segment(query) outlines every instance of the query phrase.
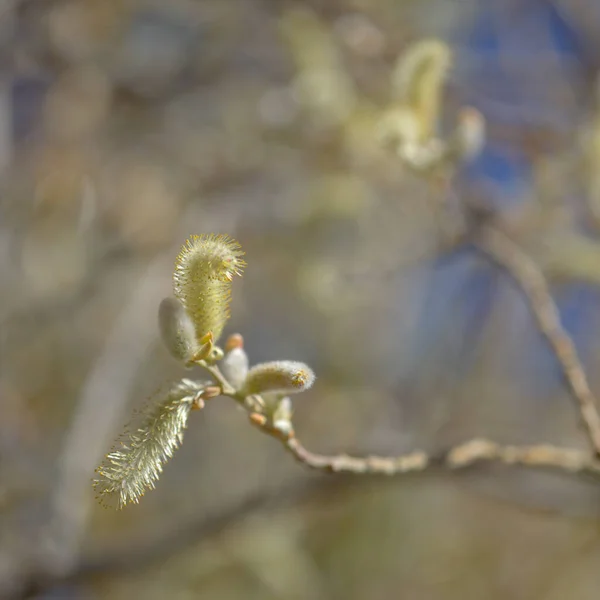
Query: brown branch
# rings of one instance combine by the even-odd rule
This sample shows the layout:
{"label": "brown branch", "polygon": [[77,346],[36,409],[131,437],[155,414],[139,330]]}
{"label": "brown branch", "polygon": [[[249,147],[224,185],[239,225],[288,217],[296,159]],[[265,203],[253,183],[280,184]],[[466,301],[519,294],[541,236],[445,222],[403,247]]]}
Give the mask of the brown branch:
{"label": "brown branch", "polygon": [[387,457],[371,456],[364,458],[358,458],[345,455],[340,455],[331,457],[315,454],[305,449],[295,436],[287,442],[286,447],[299,461],[314,469],[336,472],[369,473],[391,475],[416,471],[422,471],[433,465],[441,465],[451,469],[465,468],[480,462],[494,461],[509,465],[517,465],[538,468],[547,468],[574,473],[586,472],[600,475],[600,462],[583,452],[577,450],[546,445],[518,446],[504,446],[484,438],[477,438],[453,447],[441,455],[431,456],[420,450],[392,458]]}
{"label": "brown branch", "polygon": [[597,409],[597,401],[591,389],[574,343],[562,325],[559,312],[550,292],[546,279],[533,260],[525,253],[509,238],[497,229],[488,226],[481,229],[476,241],[477,247],[497,264],[506,270],[523,291],[540,330],[548,342],[560,365],[569,388],[578,405],[581,417],[586,428],[589,439],[596,455],[600,457],[600,416]]}
{"label": "brown branch", "polygon": [[394,475],[412,472],[420,472],[432,467],[441,466],[452,470],[466,468],[481,462],[497,462],[510,466],[521,466],[535,468],[544,468],[571,473],[586,473],[600,476],[600,460],[580,450],[543,444],[526,446],[502,445],[484,438],[477,438],[452,447],[435,456],[422,451],[414,451],[394,457],[373,456],[357,457],[344,454],[326,455],[315,453],[305,448],[293,431],[289,434],[285,434],[272,427],[261,416],[251,415],[250,422],[264,433],[279,440],[290,454],[299,462],[314,470],[335,473]]}
{"label": "brown branch", "polygon": [[247,410],[251,423],[264,433],[277,439],[296,460],[311,469],[323,472],[338,473],[393,475],[413,472],[421,472],[435,466],[453,470],[465,468],[481,462],[495,462],[507,465],[550,469],[567,473],[585,473],[600,476],[600,421],[595,400],[573,342],[561,324],[559,311],[550,293],[546,279],[534,262],[502,232],[489,226],[483,226],[478,232],[476,240],[477,247],[496,263],[506,270],[523,291],[539,327],[557,358],[570,389],[577,402],[595,453],[591,454],[572,448],[561,448],[551,445],[505,445],[483,438],[477,438],[455,446],[434,456],[422,451],[414,451],[395,457],[371,456],[357,457],[344,454],[324,455],[308,451],[296,436],[291,425],[284,430],[274,427],[260,407],[247,402],[230,384],[217,366],[204,362],[198,363],[210,372],[223,395],[230,397]]}

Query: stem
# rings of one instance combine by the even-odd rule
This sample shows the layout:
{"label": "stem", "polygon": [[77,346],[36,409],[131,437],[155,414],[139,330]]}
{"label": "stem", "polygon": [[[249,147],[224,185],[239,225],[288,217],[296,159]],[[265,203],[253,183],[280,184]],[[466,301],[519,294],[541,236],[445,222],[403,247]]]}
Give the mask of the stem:
{"label": "stem", "polygon": [[596,455],[600,457],[600,416],[597,409],[597,401],[591,389],[582,364],[573,341],[561,323],[559,311],[551,294],[545,277],[534,261],[509,238],[495,227],[487,226],[482,229],[476,242],[479,249],[508,272],[524,293],[539,329],[544,336],[559,363],[568,386],[578,405],[581,418],[586,428],[589,440]]}

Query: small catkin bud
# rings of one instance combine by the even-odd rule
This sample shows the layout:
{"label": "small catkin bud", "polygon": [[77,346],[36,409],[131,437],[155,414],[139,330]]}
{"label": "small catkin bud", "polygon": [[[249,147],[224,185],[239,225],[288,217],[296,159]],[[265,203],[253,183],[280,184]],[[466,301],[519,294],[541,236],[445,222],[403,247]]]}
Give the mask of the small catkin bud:
{"label": "small catkin bud", "polygon": [[225,346],[225,355],[220,365],[223,373],[231,385],[237,390],[241,389],[246,379],[249,368],[249,359],[243,347],[243,340],[242,336],[238,334],[234,334],[227,339]]}
{"label": "small catkin bud", "polygon": [[238,243],[228,236],[211,234],[191,236],[185,243],[177,257],[173,277],[174,295],[181,303],[194,324],[197,340],[200,341],[210,333],[216,343],[229,316],[229,307],[231,292],[231,282],[234,275],[241,275],[246,262],[241,259],[243,253]]}
{"label": "small catkin bud", "polygon": [[314,372],[304,363],[293,361],[274,361],[256,365],[250,369],[247,375],[243,390],[244,395],[260,394],[266,392],[278,392],[286,394],[293,393],[298,393],[307,390],[313,385],[315,378]]}
{"label": "small catkin bud", "polygon": [[162,300],[159,306],[158,317],[160,334],[165,345],[173,357],[182,362],[187,363],[199,352],[200,346],[196,338],[196,333],[194,325],[192,321],[181,304],[177,299],[168,297]]}
{"label": "small catkin bud", "polygon": [[293,431],[292,418],[293,412],[291,399],[287,396],[280,399],[272,417],[273,425],[274,428],[285,434],[289,434]]}
{"label": "small catkin bud", "polygon": [[464,161],[469,161],[476,157],[481,151],[485,143],[486,131],[486,125],[484,117],[476,108],[467,107],[462,108],[458,116],[458,122],[451,143],[451,148],[457,160]]}
{"label": "small catkin bud", "polygon": [[207,362],[213,364],[217,362],[222,360],[224,356],[224,352],[223,349],[217,346],[212,346],[207,354],[206,359]]}
{"label": "small catkin bud", "polygon": [[225,351],[228,352],[236,348],[240,348],[243,349],[244,345],[244,341],[242,335],[238,333],[232,334],[227,338],[225,345]]}
{"label": "small catkin bud", "polygon": [[292,402],[290,397],[277,393],[269,392],[262,395],[263,408],[262,413],[265,417],[267,422],[275,429],[288,436],[293,430],[292,420],[293,412]]}

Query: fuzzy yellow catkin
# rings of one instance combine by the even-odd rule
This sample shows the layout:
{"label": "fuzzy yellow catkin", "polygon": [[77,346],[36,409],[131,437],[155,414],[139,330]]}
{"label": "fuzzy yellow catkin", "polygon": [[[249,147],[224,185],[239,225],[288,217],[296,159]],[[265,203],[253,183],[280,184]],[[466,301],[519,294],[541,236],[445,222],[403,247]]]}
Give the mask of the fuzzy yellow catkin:
{"label": "fuzzy yellow catkin", "polygon": [[130,503],[138,503],[145,492],[154,488],[165,464],[172,456],[181,443],[190,413],[196,400],[206,387],[207,382],[196,382],[184,379],[177,384],[172,386],[161,399],[148,405],[142,412],[140,424],[127,429],[111,452],[107,454],[102,464],[96,469],[97,477],[93,482],[98,501],[105,506],[116,505],[119,509]]}
{"label": "fuzzy yellow catkin", "polygon": [[451,65],[452,55],[449,46],[439,39],[432,38],[421,40],[411,45],[404,54],[399,57],[392,79],[395,100],[405,109],[409,110],[418,121],[419,135],[419,141],[423,142],[435,135],[439,119],[443,85]]}
{"label": "fuzzy yellow catkin", "polygon": [[313,385],[315,378],[314,372],[305,363],[294,361],[274,361],[256,365],[249,370],[242,391],[245,396],[270,392],[277,392],[285,394],[298,393],[308,389]]}
{"label": "fuzzy yellow catkin", "polygon": [[229,308],[231,293],[231,283],[234,275],[241,275],[246,264],[242,257],[244,253],[238,243],[227,235],[216,234],[192,235],[185,243],[177,257],[173,277],[174,294],[184,308],[194,325],[197,341],[201,344],[205,343],[207,334],[212,334],[213,340],[217,341],[229,316]]}

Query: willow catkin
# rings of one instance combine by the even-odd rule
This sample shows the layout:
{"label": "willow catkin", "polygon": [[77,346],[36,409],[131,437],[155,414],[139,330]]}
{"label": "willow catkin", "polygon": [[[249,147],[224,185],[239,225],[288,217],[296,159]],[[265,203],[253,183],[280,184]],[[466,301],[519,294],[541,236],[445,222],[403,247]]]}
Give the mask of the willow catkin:
{"label": "willow catkin", "polygon": [[170,388],[161,399],[151,403],[142,411],[140,423],[129,431],[125,431],[116,445],[96,470],[97,476],[93,483],[99,501],[106,506],[114,504],[120,509],[130,502],[137,503],[147,490],[153,489],[167,460],[172,456],[181,443],[190,412],[198,395],[202,393],[207,384],[185,379]]}
{"label": "willow catkin", "polygon": [[452,54],[449,46],[442,41],[434,38],[421,40],[410,46],[407,50],[398,60],[392,79],[395,98],[402,106],[413,114],[419,123],[421,142],[434,135],[440,115],[442,96],[442,88],[451,65]]}
{"label": "willow catkin", "polygon": [[231,295],[231,283],[234,275],[241,275],[246,263],[242,258],[243,252],[239,244],[227,235],[207,234],[192,236],[186,241],[177,257],[173,276],[174,294],[186,311],[194,325],[198,342],[203,345],[208,334],[212,334],[213,340],[217,341],[229,316],[229,307]]}
{"label": "willow catkin", "polygon": [[314,383],[315,375],[311,368],[302,362],[292,361],[273,361],[253,366],[248,372],[241,392],[246,396],[268,392],[278,392],[283,394],[298,393],[309,389]]}

